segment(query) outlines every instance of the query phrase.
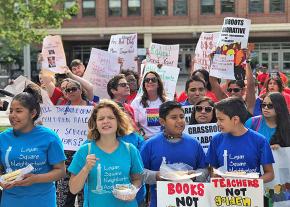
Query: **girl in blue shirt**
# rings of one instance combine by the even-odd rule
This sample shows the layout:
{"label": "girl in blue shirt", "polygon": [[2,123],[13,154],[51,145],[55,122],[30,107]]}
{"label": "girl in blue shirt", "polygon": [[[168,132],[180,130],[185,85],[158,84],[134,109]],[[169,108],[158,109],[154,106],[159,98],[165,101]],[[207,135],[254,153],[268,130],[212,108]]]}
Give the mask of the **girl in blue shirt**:
{"label": "girl in blue shirt", "polygon": [[23,180],[10,183],[0,183],[1,187],[4,188],[1,203],[1,207],[21,206],[40,207],[56,207],[56,193],[54,181],[58,180],[65,175],[65,165],[64,163],[65,157],[62,144],[60,138],[51,130],[42,126],[35,126],[34,123],[40,115],[40,106],[41,98],[40,91],[36,89],[33,85],[28,85],[26,89],[21,93],[15,96],[11,102],[9,118],[12,127],[0,134],[0,164],[5,173],[11,172],[25,167],[31,164],[34,168],[31,174],[25,175]]}

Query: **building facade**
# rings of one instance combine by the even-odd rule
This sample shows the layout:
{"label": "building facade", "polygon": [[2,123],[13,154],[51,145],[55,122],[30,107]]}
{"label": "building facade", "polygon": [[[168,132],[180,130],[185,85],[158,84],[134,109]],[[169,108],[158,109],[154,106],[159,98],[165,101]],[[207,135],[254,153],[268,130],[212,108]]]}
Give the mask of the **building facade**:
{"label": "building facade", "polygon": [[[66,54],[69,62],[76,57],[88,63],[91,47],[107,50],[111,34],[138,33],[138,48],[146,48],[153,42],[164,44],[180,44],[179,66],[183,74],[187,74],[198,38],[201,32],[212,32],[220,30],[225,17],[238,17],[251,19],[252,23],[250,31],[249,42],[255,43],[255,49],[253,55],[258,63],[271,69],[278,68],[285,72],[290,72],[290,0],[78,0],[79,8],[79,13],[70,20],[65,22],[62,28],[57,30],[49,30],[49,34],[60,34],[63,40]],[[76,1],[72,0],[67,0],[64,7],[69,7]]]}

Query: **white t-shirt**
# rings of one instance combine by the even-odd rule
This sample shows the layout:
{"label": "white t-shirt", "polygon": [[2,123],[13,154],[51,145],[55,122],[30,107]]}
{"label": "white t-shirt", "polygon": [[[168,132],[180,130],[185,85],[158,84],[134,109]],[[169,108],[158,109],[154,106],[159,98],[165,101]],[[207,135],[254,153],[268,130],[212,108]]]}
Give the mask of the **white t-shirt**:
{"label": "white t-shirt", "polygon": [[159,132],[160,132],[159,113],[159,108],[162,103],[161,99],[159,98],[154,101],[151,101],[147,100],[148,106],[149,107],[144,108],[142,104],[140,103],[141,99],[141,97],[137,97],[132,101],[131,105],[134,110],[134,114],[136,123],[139,123],[139,126],[144,130],[145,134],[145,138],[147,139]]}

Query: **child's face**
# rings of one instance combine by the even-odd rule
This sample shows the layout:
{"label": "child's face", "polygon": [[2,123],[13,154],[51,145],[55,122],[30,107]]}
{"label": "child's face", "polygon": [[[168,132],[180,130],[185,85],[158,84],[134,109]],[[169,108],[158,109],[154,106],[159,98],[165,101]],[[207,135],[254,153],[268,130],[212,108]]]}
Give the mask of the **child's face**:
{"label": "child's face", "polygon": [[184,113],[182,109],[178,108],[175,108],[169,112],[165,119],[160,118],[160,122],[165,128],[165,132],[169,135],[173,136],[177,136],[181,135],[185,127],[185,122]]}
{"label": "child's face", "polygon": [[218,125],[222,132],[229,133],[234,129],[235,125],[235,121],[232,117],[232,119],[228,116],[222,112],[218,110],[216,110],[217,125]]}

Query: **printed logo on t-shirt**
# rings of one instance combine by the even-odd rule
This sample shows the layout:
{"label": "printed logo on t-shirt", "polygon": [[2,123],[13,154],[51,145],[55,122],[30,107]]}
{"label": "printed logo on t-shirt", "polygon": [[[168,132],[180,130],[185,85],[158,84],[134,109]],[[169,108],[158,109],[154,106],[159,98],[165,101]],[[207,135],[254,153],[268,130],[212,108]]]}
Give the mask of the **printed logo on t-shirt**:
{"label": "printed logo on t-shirt", "polygon": [[146,109],[147,119],[147,125],[150,126],[160,126],[159,119],[159,108],[148,108]]}

